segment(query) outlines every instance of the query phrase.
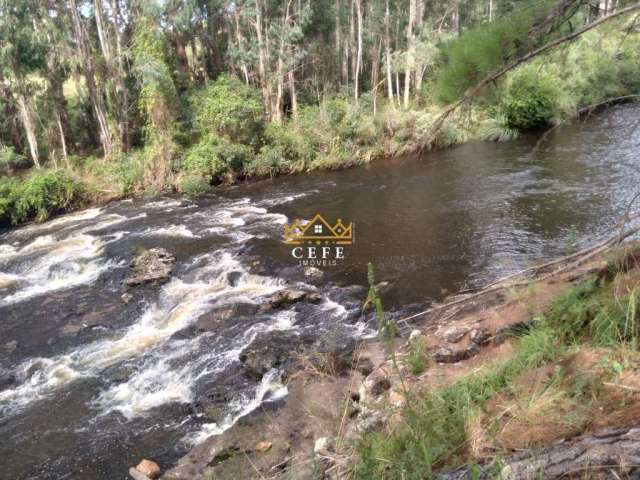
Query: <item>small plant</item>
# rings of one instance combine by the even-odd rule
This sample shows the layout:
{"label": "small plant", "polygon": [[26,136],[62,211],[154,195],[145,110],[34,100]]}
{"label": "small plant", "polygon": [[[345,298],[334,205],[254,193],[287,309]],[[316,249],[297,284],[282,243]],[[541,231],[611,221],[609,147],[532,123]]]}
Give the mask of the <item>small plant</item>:
{"label": "small plant", "polygon": [[418,339],[411,343],[409,353],[407,357],[407,363],[409,367],[410,372],[414,375],[418,375],[422,373],[427,369],[429,360],[424,343]]}
{"label": "small plant", "polygon": [[397,332],[397,328],[396,324],[385,316],[381,300],[378,294],[375,282],[374,268],[372,264],[368,262],[368,276],[369,290],[365,305],[372,304],[374,308],[377,320],[378,334],[381,339],[391,351],[393,348],[393,340],[395,339]]}

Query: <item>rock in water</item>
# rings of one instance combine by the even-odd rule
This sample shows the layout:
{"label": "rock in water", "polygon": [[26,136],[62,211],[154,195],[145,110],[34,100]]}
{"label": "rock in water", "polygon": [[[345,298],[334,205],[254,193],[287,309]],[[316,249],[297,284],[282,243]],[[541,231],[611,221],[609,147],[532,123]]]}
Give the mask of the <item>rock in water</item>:
{"label": "rock in water", "polygon": [[144,251],[132,261],[131,266],[133,270],[132,274],[125,281],[126,286],[134,286],[142,284],[151,283],[159,284],[167,282],[169,280],[176,258],[166,250],[162,248],[153,248]]}
{"label": "rock in water", "polygon": [[240,354],[239,359],[248,374],[258,380],[262,378],[265,373],[274,368],[286,367],[286,364],[293,362],[296,350],[300,344],[300,340],[298,336],[289,332],[277,331],[271,331],[257,336],[251,344]]}
{"label": "rock in water", "polygon": [[313,303],[319,302],[321,299],[321,295],[315,292],[310,292],[305,290],[291,289],[284,289],[275,293],[267,299],[268,307],[273,309],[277,309],[285,306],[303,301],[307,301]]}
{"label": "rock in water", "polygon": [[139,472],[151,479],[155,479],[159,478],[161,472],[159,466],[154,462],[150,460],[144,459],[134,468]]}

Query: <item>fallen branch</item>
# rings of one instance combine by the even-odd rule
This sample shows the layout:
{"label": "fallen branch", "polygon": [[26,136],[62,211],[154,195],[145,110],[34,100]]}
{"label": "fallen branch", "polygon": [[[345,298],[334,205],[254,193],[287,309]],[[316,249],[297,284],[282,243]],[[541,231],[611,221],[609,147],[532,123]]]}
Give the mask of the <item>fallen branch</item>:
{"label": "fallen branch", "polygon": [[[600,471],[604,469],[627,473],[637,473],[640,466],[640,427],[633,426],[617,429],[605,429],[590,435],[582,436],[541,450],[531,449],[516,454],[499,462],[493,462],[473,469],[464,467],[452,472],[441,474],[435,477],[440,480],[462,480],[500,478],[508,478],[512,480],[527,480],[536,478],[553,479],[568,477],[580,472]],[[498,474],[497,469],[503,474]]]}
{"label": "fallen branch", "polygon": [[572,40],[592,29],[614,18],[631,12],[640,9],[640,2],[636,4],[623,8],[600,18],[577,30],[569,34],[548,43],[514,60],[498,70],[488,75],[481,81],[468,91],[457,101],[445,109],[434,122],[428,135],[427,140],[424,144],[428,145],[432,144],[447,118],[462,105],[468,102],[476,96],[486,86],[496,81],[501,77],[518,66],[547,51],[561,44]]}

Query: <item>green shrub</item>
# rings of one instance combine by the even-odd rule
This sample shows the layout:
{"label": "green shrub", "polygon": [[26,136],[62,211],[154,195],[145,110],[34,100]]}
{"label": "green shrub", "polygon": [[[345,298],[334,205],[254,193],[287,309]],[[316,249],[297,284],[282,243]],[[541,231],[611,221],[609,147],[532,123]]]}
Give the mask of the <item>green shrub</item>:
{"label": "green shrub", "polygon": [[219,178],[226,175],[237,176],[243,174],[245,170],[245,164],[249,163],[254,154],[253,150],[250,146],[242,144],[228,142],[214,135],[209,135],[189,149],[187,151],[182,165],[183,169],[190,173],[206,179],[212,179]]}
{"label": "green shrub", "polygon": [[267,127],[265,136],[270,146],[278,150],[281,155],[281,159],[290,166],[290,170],[297,171],[302,169],[312,161],[317,154],[317,146],[313,135],[307,132],[306,125],[304,122],[293,120],[280,125],[276,124],[271,124]]}
{"label": "green shrub", "polygon": [[0,224],[9,223],[11,219],[11,214],[15,200],[16,193],[20,182],[16,179],[3,177],[0,177]]}
{"label": "green shrub", "polygon": [[28,159],[22,155],[16,153],[12,147],[0,144],[0,171],[9,171],[15,169],[26,168],[29,164]]}
{"label": "green shrub", "polygon": [[136,151],[113,158],[107,162],[96,157],[88,157],[81,165],[82,170],[90,180],[89,183],[94,184],[94,188],[102,189],[106,187],[117,196],[126,196],[131,195],[141,190],[144,186],[144,151]]}
{"label": "green shrub", "polygon": [[10,221],[14,224],[33,219],[43,222],[53,214],[61,212],[80,206],[85,201],[85,191],[83,187],[63,171],[43,171],[35,173],[23,182],[15,180],[4,180],[0,185],[0,220],[4,223]]}
{"label": "green shrub", "polygon": [[245,167],[245,173],[250,176],[263,176],[267,175],[272,176],[283,170],[284,156],[282,148],[276,145],[265,145],[255,157]]}
{"label": "green shrub", "polygon": [[242,174],[244,171],[244,165],[249,162],[254,154],[252,148],[247,145],[238,143],[223,142],[216,147],[216,153],[219,160],[223,166],[224,171],[235,176]]}
{"label": "green shrub", "polygon": [[182,167],[188,172],[206,178],[212,178],[223,173],[224,169],[224,165],[218,155],[218,147],[221,143],[221,139],[215,135],[208,135],[186,151]]}
{"label": "green shrub", "polygon": [[191,102],[195,113],[195,126],[199,134],[203,136],[213,132],[230,143],[242,143],[257,148],[261,144],[264,127],[264,121],[262,104],[258,93],[235,77],[224,74],[192,96]]}
{"label": "green shrub", "polygon": [[510,79],[506,94],[502,99],[499,106],[499,110],[506,120],[509,127],[525,130],[539,128],[549,124],[556,111],[556,106],[560,95],[556,79],[550,75],[543,72],[539,72],[533,67],[529,66],[518,71]]}
{"label": "green shrub", "polygon": [[179,188],[181,192],[190,197],[194,197],[202,195],[208,193],[211,189],[211,185],[205,180],[202,177],[194,175],[189,175],[181,179],[179,184]]}

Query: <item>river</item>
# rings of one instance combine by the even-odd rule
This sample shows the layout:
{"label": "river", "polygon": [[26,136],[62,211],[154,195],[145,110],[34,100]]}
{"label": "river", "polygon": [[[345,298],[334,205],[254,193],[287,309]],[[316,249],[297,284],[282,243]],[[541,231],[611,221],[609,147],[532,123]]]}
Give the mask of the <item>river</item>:
{"label": "river", "polygon": [[[143,457],[154,459],[166,469],[198,441],[225,428],[264,401],[272,401],[287,394],[276,369],[257,380],[246,375],[237,357],[256,339],[280,330],[320,338],[371,335],[373,321],[359,312],[366,292],[366,263],[373,262],[377,280],[389,284],[383,290],[384,307],[395,316],[413,312],[460,289],[478,287],[498,277],[589,244],[609,233],[640,186],[638,106],[622,106],[558,129],[534,152],[538,136],[530,135],[508,143],[471,143],[447,150],[397,158],[347,170],[284,177],[225,188],[193,201],[170,197],[124,201],[63,216],[39,225],[30,225],[0,234],[0,479],[125,479],[128,467]],[[355,223],[355,244],[345,248],[345,260],[324,269],[323,277],[307,276],[282,241],[283,225],[296,218],[308,219],[319,212],[332,223],[338,218]],[[199,317],[230,305],[259,305],[272,293],[301,282],[322,295],[321,302],[297,304],[277,311],[261,310],[224,322],[213,329],[197,328]],[[127,289],[122,283],[130,271],[129,263],[142,248],[164,247],[178,259],[170,282]]]}

